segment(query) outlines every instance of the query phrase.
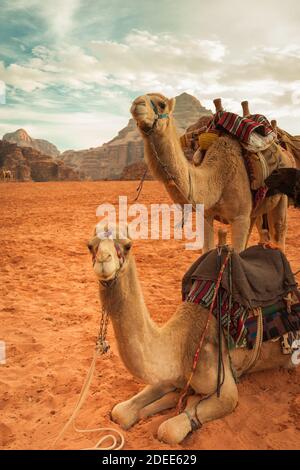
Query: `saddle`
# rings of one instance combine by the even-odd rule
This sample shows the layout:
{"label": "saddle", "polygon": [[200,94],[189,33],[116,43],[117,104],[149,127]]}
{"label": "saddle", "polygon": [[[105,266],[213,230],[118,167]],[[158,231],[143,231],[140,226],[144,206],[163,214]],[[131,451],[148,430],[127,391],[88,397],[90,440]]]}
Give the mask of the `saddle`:
{"label": "saddle", "polygon": [[[300,297],[295,279],[288,260],[280,250],[269,248],[264,245],[257,245],[249,248],[238,254],[233,251],[230,252],[230,261],[226,266],[222,276],[219,299],[220,305],[213,305],[213,312],[216,317],[219,309],[221,307],[222,327],[230,348],[243,347],[253,348],[256,339],[258,319],[257,312],[259,308],[262,315],[263,325],[262,340],[267,341],[281,338],[288,334],[298,334],[300,330]],[[209,309],[211,306],[220,268],[219,250],[215,249],[203,255],[193,263],[182,279],[182,297],[183,301],[195,303]],[[228,247],[222,247],[221,259],[224,259],[228,251]]]}
{"label": "saddle", "polygon": [[[181,144],[186,154],[192,151],[194,152],[193,159],[195,166],[200,165],[203,160],[206,151],[213,142],[220,136],[225,134],[229,134],[238,139],[242,145],[244,158],[250,182],[251,190],[256,191],[265,186],[264,181],[274,170],[285,167],[296,167],[293,152],[298,155],[300,166],[300,138],[294,138],[280,129],[278,132],[278,140],[274,130],[265,116],[257,114],[246,117],[242,117],[236,114],[223,111],[216,113],[213,117],[207,118],[206,126],[202,126],[206,121],[199,121],[199,125],[197,130],[197,123],[189,128],[185,134],[181,137]],[[266,190],[262,198],[259,193],[259,201],[265,197]]]}

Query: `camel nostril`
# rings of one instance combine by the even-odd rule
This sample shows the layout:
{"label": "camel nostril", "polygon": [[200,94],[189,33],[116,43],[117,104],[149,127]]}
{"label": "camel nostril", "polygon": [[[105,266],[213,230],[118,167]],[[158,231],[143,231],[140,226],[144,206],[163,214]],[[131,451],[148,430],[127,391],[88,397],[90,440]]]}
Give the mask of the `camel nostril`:
{"label": "camel nostril", "polygon": [[99,253],[97,257],[96,258],[99,263],[103,263],[111,261],[112,257],[111,254],[107,253]]}

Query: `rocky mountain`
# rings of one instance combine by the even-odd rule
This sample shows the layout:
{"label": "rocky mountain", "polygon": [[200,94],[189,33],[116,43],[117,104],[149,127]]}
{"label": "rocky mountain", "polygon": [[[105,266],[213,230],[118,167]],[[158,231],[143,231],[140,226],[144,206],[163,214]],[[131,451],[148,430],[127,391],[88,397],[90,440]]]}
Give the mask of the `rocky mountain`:
{"label": "rocky mountain", "polygon": [[[147,169],[146,163],[142,160],[138,161],[125,167],[122,172],[120,176],[121,181],[122,180],[139,180],[143,178],[147,180],[152,180],[153,178],[151,174]],[[146,169],[147,173],[145,175]]]}
{"label": "rocky mountain", "polygon": [[22,147],[4,140],[0,140],[0,168],[11,171],[14,180],[23,181],[48,181],[75,180],[79,180],[80,176],[79,172],[69,167],[62,161],[43,154],[37,150],[29,147]]}
{"label": "rocky mountain", "polygon": [[[141,174],[141,166],[133,167],[130,166],[143,160],[143,141],[138,131],[134,120],[130,119],[127,126],[121,130],[115,138],[100,147],[77,151],[71,150],[62,153],[60,157],[67,165],[83,173],[89,178],[94,180],[101,179],[121,179],[126,176],[132,178],[136,169],[136,174]],[[191,125],[195,123],[201,116],[207,115],[211,115],[211,111],[202,106],[199,100],[193,96],[187,93],[183,93],[176,97],[176,103],[174,115],[180,135]],[[130,167],[128,171],[123,172],[126,167]]]}
{"label": "rocky mountain", "polygon": [[51,143],[46,140],[40,139],[35,139],[29,136],[29,134],[23,129],[18,129],[16,132],[8,133],[3,136],[3,140],[8,142],[17,144],[20,147],[29,147],[39,151],[44,155],[48,155],[54,157],[58,157],[60,154],[60,152],[55,145]]}

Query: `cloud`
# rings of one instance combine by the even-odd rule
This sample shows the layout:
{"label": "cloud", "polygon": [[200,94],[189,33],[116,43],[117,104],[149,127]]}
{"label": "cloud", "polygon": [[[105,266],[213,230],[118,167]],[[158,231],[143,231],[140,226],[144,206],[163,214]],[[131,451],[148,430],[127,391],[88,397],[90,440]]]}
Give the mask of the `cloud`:
{"label": "cloud", "polygon": [[74,22],[74,17],[77,11],[80,7],[80,0],[53,0],[49,1],[33,0],[10,0],[4,2],[3,11],[14,13],[19,12],[30,12],[37,16],[40,21],[47,25],[46,31],[53,37],[54,37],[58,40],[67,36],[72,29]]}
{"label": "cloud", "polygon": [[[251,9],[244,15],[244,5],[237,0],[207,2],[170,0],[161,0],[159,8],[152,2],[91,0],[52,0],[46,3],[39,0],[3,0],[0,39],[4,37],[0,67],[0,79],[6,83],[8,105],[3,114],[10,113],[10,119],[5,121],[7,125],[31,125],[25,114],[26,106],[33,114],[29,113],[35,133],[48,135],[46,122],[48,115],[51,138],[57,138],[57,145],[78,147],[93,145],[113,136],[117,131],[119,119],[124,124],[129,116],[130,101],[137,95],[151,91],[159,91],[170,97],[185,91],[197,96],[206,107],[211,108],[213,97],[222,96],[226,108],[240,113],[240,100],[249,99],[252,111],[280,118],[290,132],[299,132],[298,126],[300,97],[300,52],[297,13],[300,9],[300,4],[294,0],[288,0],[274,8],[273,0],[253,1]],[[83,116],[93,130],[90,134],[79,118],[75,119],[72,115]],[[70,115],[74,131],[62,124],[68,121]],[[60,128],[55,131],[54,115],[57,115]],[[88,115],[100,121],[92,123]],[[16,117],[11,120],[13,109]]]}
{"label": "cloud", "polygon": [[58,144],[63,142],[63,145],[58,145],[61,150],[87,148],[98,146],[105,142],[109,141],[113,136],[112,129],[116,130],[122,128],[127,124],[128,118],[107,112],[101,111],[73,112],[73,113],[54,111],[56,112],[43,112],[39,109],[30,109],[26,106],[19,106],[17,116],[14,108],[6,107],[5,112],[5,118],[0,121],[0,135],[1,135],[21,127],[26,129],[29,134],[35,138],[42,138]]}

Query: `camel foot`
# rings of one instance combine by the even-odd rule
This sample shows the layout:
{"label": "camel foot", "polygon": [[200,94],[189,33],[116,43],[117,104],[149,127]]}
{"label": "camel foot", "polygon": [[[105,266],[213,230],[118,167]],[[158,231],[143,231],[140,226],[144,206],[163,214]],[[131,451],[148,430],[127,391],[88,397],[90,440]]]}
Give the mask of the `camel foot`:
{"label": "camel foot", "polygon": [[180,415],[176,416],[165,421],[159,426],[157,436],[159,440],[167,444],[173,445],[178,444],[183,441],[183,440],[192,430],[190,421],[188,417],[185,413],[181,413]]}
{"label": "camel foot", "polygon": [[111,417],[112,421],[118,424],[125,430],[126,430],[133,426],[139,419],[139,414],[137,409],[132,407],[128,402],[123,402],[118,404],[112,409],[111,413]]}
{"label": "camel foot", "polygon": [[192,422],[200,424],[197,418],[196,413],[196,408],[201,398],[199,395],[196,394],[189,397],[187,401],[187,405],[184,412],[178,415],[167,420],[160,425],[158,429],[158,439],[168,444],[178,444],[183,441],[186,436],[193,430]]}

